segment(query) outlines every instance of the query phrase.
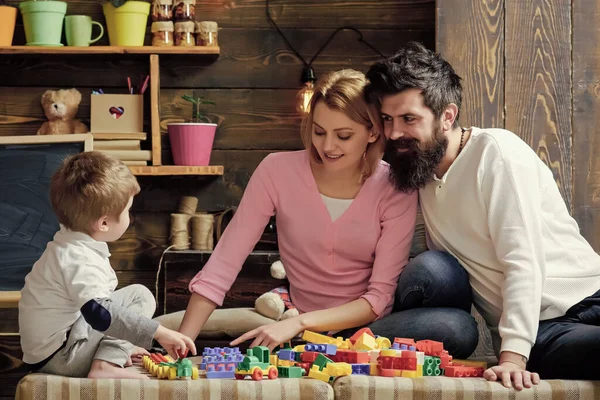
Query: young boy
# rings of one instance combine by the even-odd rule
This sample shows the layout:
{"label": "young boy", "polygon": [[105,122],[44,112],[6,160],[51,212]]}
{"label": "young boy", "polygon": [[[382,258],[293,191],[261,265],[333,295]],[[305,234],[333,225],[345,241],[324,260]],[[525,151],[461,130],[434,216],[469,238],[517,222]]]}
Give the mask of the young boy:
{"label": "young boy", "polygon": [[50,191],[51,203],[60,223],[60,228],[26,278],[19,306],[19,327],[24,361],[33,371],[77,377],[102,378],[147,378],[142,374],[122,368],[131,362],[131,358],[147,353],[144,349],[150,347],[154,337],[164,348],[178,348],[182,355],[189,349],[195,354],[194,342],[189,337],[168,329],[151,319],[155,310],[155,301],[150,291],[142,285],[131,285],[115,291],[118,279],[110,264],[107,242],[119,240],[130,223],[129,212],[134,197],[141,190],[136,179],[122,162],[98,152],[85,152],[67,158],[52,177]]}

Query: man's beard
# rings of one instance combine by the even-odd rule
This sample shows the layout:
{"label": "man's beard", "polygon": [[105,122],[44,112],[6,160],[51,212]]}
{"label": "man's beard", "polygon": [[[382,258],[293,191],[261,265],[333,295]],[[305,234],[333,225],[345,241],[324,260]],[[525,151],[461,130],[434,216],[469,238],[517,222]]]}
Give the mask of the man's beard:
{"label": "man's beard", "polygon": [[[448,144],[448,140],[439,128],[434,129],[434,134],[431,141],[426,143],[421,143],[414,139],[406,139],[388,140],[385,148],[384,158],[390,165],[389,178],[398,190],[407,193],[417,190],[424,187],[432,181],[436,169],[444,157]],[[408,149],[403,152],[398,152],[397,149]]]}

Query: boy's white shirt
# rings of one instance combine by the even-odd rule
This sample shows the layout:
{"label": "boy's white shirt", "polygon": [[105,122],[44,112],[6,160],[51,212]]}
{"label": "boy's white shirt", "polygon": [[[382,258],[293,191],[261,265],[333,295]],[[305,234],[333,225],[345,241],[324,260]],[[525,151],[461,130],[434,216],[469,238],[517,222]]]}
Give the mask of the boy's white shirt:
{"label": "boy's white shirt", "polygon": [[420,191],[420,203],[427,229],[429,249],[449,251],[469,273],[475,305],[495,335],[496,352],[511,351],[528,357],[536,338],[539,321],[562,316],[572,306],[600,289],[600,257],[580,234],[576,221],[571,217],[561,196],[552,173],[532,149],[512,132],[501,129],[481,129],[473,127],[470,139],[443,178],[437,178]]}
{"label": "boy's white shirt", "polygon": [[62,344],[66,338],[66,334],[74,323],[81,316],[80,308],[91,299],[109,297],[116,288],[118,283],[117,277],[109,262],[110,254],[106,243],[97,241],[85,233],[70,231],[61,225],[53,240],[49,242],[44,252],[25,279],[25,285],[21,292],[22,296],[19,305],[19,327],[24,362],[30,364],[38,363],[53,354]]}

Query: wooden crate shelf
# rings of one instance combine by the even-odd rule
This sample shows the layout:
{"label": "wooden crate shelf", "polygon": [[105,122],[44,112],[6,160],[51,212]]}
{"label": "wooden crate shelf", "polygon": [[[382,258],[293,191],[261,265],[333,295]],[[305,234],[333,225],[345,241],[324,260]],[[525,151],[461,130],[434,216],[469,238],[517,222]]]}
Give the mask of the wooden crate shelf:
{"label": "wooden crate shelf", "polygon": [[207,166],[170,166],[167,165],[163,166],[128,166],[134,175],[143,176],[158,176],[181,175],[201,175],[214,176],[223,175],[224,167],[215,165]]}
{"label": "wooden crate shelf", "polygon": [[0,47],[0,55],[35,55],[39,54],[54,55],[104,55],[108,54],[137,55],[149,55],[150,89],[150,121],[151,131],[150,140],[152,157],[150,166],[131,166],[130,168],[135,175],[155,175],[159,176],[176,175],[223,175],[223,166],[192,167],[182,166],[168,166],[162,165],[162,153],[160,123],[160,69],[159,56],[178,55],[182,56],[203,57],[214,62],[220,53],[220,47],[205,47],[201,46],[189,47],[165,47],[147,46],[131,47],[109,46],[70,47],[14,46]]}
{"label": "wooden crate shelf", "polygon": [[83,47],[59,46],[55,47],[47,46],[0,46],[0,54],[19,54],[23,55],[34,54],[55,54],[59,55],[74,54],[144,54],[177,54],[200,55],[220,55],[220,47],[206,47],[202,46],[188,47],[179,46],[175,47],[141,46],[93,46]]}

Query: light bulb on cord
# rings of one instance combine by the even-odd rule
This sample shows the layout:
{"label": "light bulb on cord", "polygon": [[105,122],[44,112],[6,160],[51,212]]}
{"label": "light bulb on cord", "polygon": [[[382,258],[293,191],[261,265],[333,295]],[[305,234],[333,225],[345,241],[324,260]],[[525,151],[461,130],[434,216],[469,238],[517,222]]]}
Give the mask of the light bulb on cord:
{"label": "light bulb on cord", "polygon": [[296,110],[302,114],[310,112],[310,102],[314,93],[314,83],[316,79],[313,68],[309,66],[303,68],[302,77],[303,87],[298,93],[296,97]]}

